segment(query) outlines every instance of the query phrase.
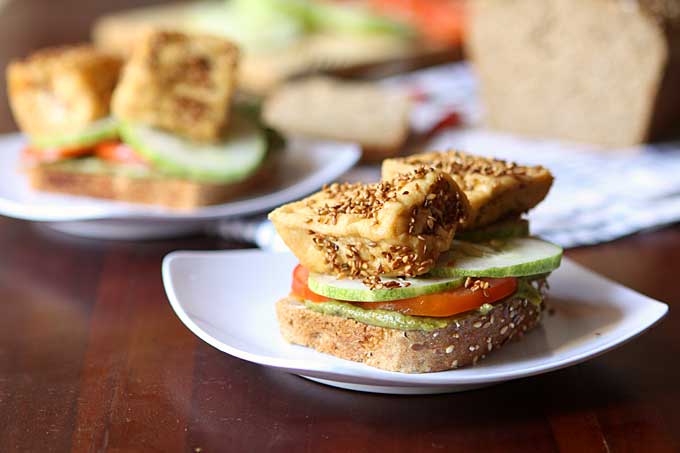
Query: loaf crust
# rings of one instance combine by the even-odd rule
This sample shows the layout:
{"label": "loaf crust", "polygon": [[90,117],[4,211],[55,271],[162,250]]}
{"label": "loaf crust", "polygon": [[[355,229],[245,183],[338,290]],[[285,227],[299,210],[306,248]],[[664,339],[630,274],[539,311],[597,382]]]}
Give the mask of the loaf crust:
{"label": "loaf crust", "polygon": [[101,198],[127,202],[156,205],[181,210],[189,210],[198,207],[222,203],[246,194],[256,188],[261,188],[264,181],[268,181],[272,168],[272,163],[266,163],[257,173],[242,182],[230,184],[210,184],[180,179],[161,177],[147,178],[131,177],[123,175],[80,173],[61,169],[57,166],[43,165],[27,168],[26,172],[31,186],[35,190]]}
{"label": "loaf crust", "polygon": [[[676,89],[680,81],[680,4],[675,0],[546,0],[539,2],[531,0],[479,0],[471,3],[470,26],[465,46],[475,68],[484,107],[486,124],[492,128],[519,134],[598,144],[607,147],[624,147],[667,137],[677,131],[680,112],[680,92]],[[504,32],[510,25],[514,31],[510,34]]]}
{"label": "loaf crust", "polygon": [[306,308],[300,299],[290,296],[278,301],[276,309],[281,332],[286,341],[313,348],[318,351],[386,370],[407,373],[418,373],[442,371],[474,364],[512,339],[517,339],[540,323],[542,311],[541,307],[520,299],[511,299],[495,304],[493,309],[486,314],[475,312],[446,328],[429,331],[408,331],[372,326],[351,319],[320,313]]}

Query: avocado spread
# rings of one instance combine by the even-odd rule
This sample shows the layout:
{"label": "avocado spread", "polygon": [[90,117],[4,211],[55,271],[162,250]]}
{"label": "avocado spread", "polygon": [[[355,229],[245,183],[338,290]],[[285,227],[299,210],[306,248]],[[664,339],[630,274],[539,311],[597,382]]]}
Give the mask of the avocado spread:
{"label": "avocado spread", "polygon": [[[320,313],[348,318],[373,326],[403,330],[414,330],[429,331],[444,328],[468,315],[469,312],[456,316],[440,318],[408,315],[393,311],[376,309],[368,310],[349,303],[334,300],[326,302],[313,302],[305,301],[306,308]],[[541,293],[531,284],[532,278],[519,278],[517,291],[507,299],[525,299],[536,305],[540,305],[542,301]],[[488,314],[494,307],[490,304],[484,304],[477,310],[482,314]]]}

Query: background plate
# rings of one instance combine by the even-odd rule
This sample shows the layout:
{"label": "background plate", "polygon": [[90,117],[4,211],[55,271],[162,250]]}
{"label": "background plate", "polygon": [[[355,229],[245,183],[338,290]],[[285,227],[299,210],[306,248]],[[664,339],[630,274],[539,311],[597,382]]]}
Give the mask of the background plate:
{"label": "background plate", "polygon": [[[102,229],[104,236],[116,236],[116,226],[126,230],[128,235],[134,235],[135,226],[144,231],[144,225],[138,221],[181,222],[195,224],[199,221],[249,215],[270,210],[280,205],[303,197],[316,190],[324,184],[335,180],[352,167],[360,157],[361,153],[358,147],[352,144],[301,140],[291,140],[285,150],[280,151],[276,173],[276,181],[265,181],[264,187],[257,193],[223,204],[199,208],[191,211],[175,211],[163,208],[84,197],[44,193],[31,190],[25,176],[18,170],[21,151],[26,140],[19,134],[0,135],[0,214],[20,219],[50,222],[78,222],[73,225],[60,227],[68,232],[97,236],[97,224],[91,224],[92,220],[126,220],[126,222],[108,222],[108,227]],[[147,225],[146,234],[152,234]]]}
{"label": "background plate", "polygon": [[171,305],[184,324],[194,333],[215,348],[242,359],[294,373],[328,384],[356,390],[406,394],[460,391],[551,371],[587,360],[624,343],[650,327],[668,312],[668,306],[592,273],[566,259],[550,278],[550,302],[556,313],[546,316],[542,326],[527,334],[522,341],[506,345],[473,367],[436,373],[408,374],[385,371],[320,353],[311,349],[286,343],[280,335],[274,309],[275,302],[289,293],[292,271],[298,260],[291,254],[247,250],[214,252],[174,252],[165,257],[163,264],[163,280]]}

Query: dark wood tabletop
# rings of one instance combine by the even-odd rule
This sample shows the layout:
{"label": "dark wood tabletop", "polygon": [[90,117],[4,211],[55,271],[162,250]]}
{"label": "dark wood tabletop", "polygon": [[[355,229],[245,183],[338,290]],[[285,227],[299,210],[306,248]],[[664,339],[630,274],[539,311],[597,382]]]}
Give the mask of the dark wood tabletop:
{"label": "dark wood tabletop", "polygon": [[[41,225],[0,217],[0,452],[127,451],[189,452],[332,451],[453,451],[680,452],[680,317],[672,305],[680,302],[680,225],[644,233],[603,245],[572,250],[566,254],[583,265],[650,296],[671,304],[671,312],[661,323],[635,341],[594,360],[556,372],[465,393],[431,396],[392,396],[356,393],[328,387],[234,358],[212,348],[191,334],[172,312],[162,288],[160,265],[164,254],[176,249],[226,249],[239,246],[208,237],[134,243],[80,239],[57,233]],[[144,2],[14,0],[0,12],[0,56],[3,67],[8,58],[43,45],[75,41],[86,38],[90,20],[102,11]],[[0,131],[10,131],[14,128],[4,102],[0,106]]]}

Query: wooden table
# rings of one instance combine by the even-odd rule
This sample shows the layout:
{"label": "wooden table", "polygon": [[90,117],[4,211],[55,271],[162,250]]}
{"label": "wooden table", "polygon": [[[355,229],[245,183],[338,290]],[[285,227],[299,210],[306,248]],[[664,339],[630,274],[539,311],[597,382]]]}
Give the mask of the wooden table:
{"label": "wooden table", "polygon": [[[139,243],[107,242],[72,238],[29,223],[1,219],[0,230],[0,451],[98,451],[107,447],[114,451],[298,451],[386,451],[470,450],[475,451],[678,451],[680,447],[680,365],[680,317],[674,311],[649,333],[611,353],[581,365],[544,375],[467,393],[419,397],[396,397],[356,393],[331,388],[230,357],[194,337],[173,314],[163,291],[160,274],[161,257],[173,249],[225,249],[231,245],[209,238]],[[590,248],[571,251],[567,255],[579,262],[651,296],[671,303],[680,301],[680,228],[676,227]]]}
{"label": "wooden table", "polygon": [[[31,223],[0,218],[0,452],[101,451],[215,452],[220,451],[483,451],[516,452],[567,451],[680,451],[680,317],[673,308],[665,320],[644,336],[605,356],[568,369],[471,392],[439,396],[397,397],[356,393],[331,388],[236,359],[215,350],[192,335],[173,314],[162,288],[159,263],[167,252],[178,249],[222,249],[235,246],[212,238],[191,238],[171,241],[136,243],[98,241],[68,237]],[[599,246],[568,251],[571,258],[641,292],[672,304],[680,302],[680,227],[676,226]],[[77,40],[86,35],[88,21],[100,11],[135,2],[15,0],[0,16],[0,56],[4,65],[8,58],[44,44]],[[0,107],[0,131],[13,129],[4,101]]]}

